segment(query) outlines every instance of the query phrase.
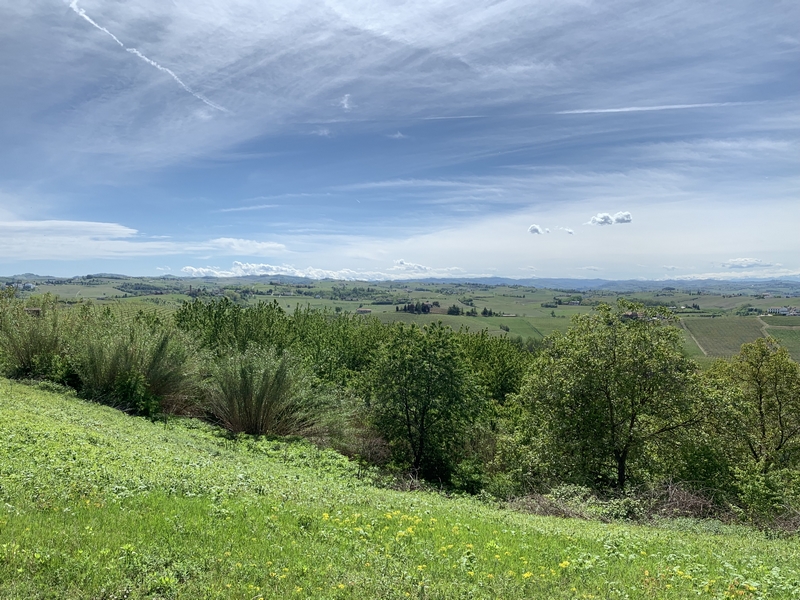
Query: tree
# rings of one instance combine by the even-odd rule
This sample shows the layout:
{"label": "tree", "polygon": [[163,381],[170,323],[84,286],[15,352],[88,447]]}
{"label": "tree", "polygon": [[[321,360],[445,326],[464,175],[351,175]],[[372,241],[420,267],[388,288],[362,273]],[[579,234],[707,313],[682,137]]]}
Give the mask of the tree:
{"label": "tree", "polygon": [[620,300],[616,311],[603,303],[594,313],[575,316],[567,334],[555,333],[548,337],[545,350],[536,357],[523,385],[521,396],[534,414],[534,421],[546,437],[546,446],[560,478],[593,485],[608,483],[622,490],[629,481],[629,462],[639,458],[651,442],[697,420],[702,415],[694,401],[696,365],[681,354],[682,336],[680,331],[669,324],[670,315],[662,309],[647,310],[639,305]]}
{"label": "tree", "polygon": [[737,460],[749,460],[765,474],[773,468],[793,467],[800,458],[800,367],[774,339],[761,338],[752,343],[742,345],[740,352],[729,361],[717,361],[710,371],[710,379],[721,400],[716,423],[718,431],[727,441],[726,446],[735,452]]}
{"label": "tree", "polygon": [[463,433],[478,407],[476,390],[454,332],[439,322],[421,328],[415,325],[398,324],[391,327],[388,339],[371,369],[370,408],[376,427],[386,439],[397,458],[408,466],[414,474],[426,478],[447,479],[453,467]]}

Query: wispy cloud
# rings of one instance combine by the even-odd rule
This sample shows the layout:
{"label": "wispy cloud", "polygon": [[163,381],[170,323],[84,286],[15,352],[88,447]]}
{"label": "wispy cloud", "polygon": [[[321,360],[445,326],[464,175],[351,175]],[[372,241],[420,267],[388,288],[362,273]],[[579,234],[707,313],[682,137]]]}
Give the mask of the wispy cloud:
{"label": "wispy cloud", "polygon": [[276,208],[280,205],[274,204],[260,204],[258,205],[254,205],[238,207],[220,209],[216,212],[226,213],[235,212],[240,212],[261,210],[268,209]]}
{"label": "wispy cloud", "polygon": [[580,109],[559,111],[553,114],[565,115],[570,114],[592,114],[615,113],[640,112],[674,110],[736,106],[746,104],[742,102],[718,102],[716,103],[679,104],[667,105],[645,106],[634,106],[617,108],[595,109]]}
{"label": "wispy cloud", "polygon": [[165,239],[144,238],[135,229],[115,223],[83,221],[49,220],[31,221],[16,220],[0,222],[0,257],[7,262],[11,260],[53,260],[57,261],[155,256],[211,254],[225,256],[273,256],[283,254],[288,250],[285,245],[277,242],[221,237],[208,240],[176,242]]}
{"label": "wispy cloud", "polygon": [[86,11],[78,6],[78,0],[71,0],[69,6],[74,12],[97,29],[103,32],[112,38],[117,44],[128,52],[135,55],[148,64],[167,74],[182,88],[187,92],[213,109],[224,112],[229,112],[225,108],[213,102],[187,85],[171,70],[146,56],[134,47],[126,47],[121,40],[106,28],[98,24],[97,22],[87,15]]}
{"label": "wispy cloud", "polygon": [[395,132],[397,133],[387,135],[387,137],[394,139],[404,139],[408,137],[399,131]]}
{"label": "wispy cloud", "polygon": [[426,120],[430,121],[439,120],[448,120],[471,119],[478,119],[487,118],[483,115],[458,115],[454,116],[435,116],[421,117],[420,120]]}

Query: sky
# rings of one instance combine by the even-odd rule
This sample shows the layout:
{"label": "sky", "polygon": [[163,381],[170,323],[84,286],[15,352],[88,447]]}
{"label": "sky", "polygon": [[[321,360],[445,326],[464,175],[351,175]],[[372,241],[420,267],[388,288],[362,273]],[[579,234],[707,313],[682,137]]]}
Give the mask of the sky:
{"label": "sky", "polygon": [[106,272],[145,276],[288,275],[374,280],[449,277],[660,279],[800,277],[800,2],[788,1],[446,0],[334,0],[279,2],[260,0],[27,0],[0,5],[0,276],[28,272],[61,276]]}

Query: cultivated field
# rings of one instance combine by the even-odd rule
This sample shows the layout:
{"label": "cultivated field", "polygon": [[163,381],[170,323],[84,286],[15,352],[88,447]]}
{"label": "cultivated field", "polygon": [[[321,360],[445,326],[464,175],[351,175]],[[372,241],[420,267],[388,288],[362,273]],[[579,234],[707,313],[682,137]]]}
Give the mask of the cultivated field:
{"label": "cultivated field", "polygon": [[694,337],[701,348],[705,351],[706,355],[716,357],[727,357],[738,353],[742,344],[751,342],[763,336],[761,321],[754,317],[722,317],[718,318],[685,318],[683,322],[686,328]]}
{"label": "cultivated field", "polygon": [[[655,281],[651,290],[624,291],[592,290],[579,292],[510,285],[489,285],[474,283],[296,281],[277,278],[231,279],[128,278],[91,277],[40,282],[35,293],[51,292],[70,304],[90,300],[130,315],[142,310],[167,316],[195,297],[210,298],[226,295],[238,303],[250,305],[260,301],[277,301],[287,312],[293,312],[298,306],[349,312],[368,308],[379,320],[425,323],[439,320],[456,329],[464,327],[472,331],[487,329],[492,336],[508,334],[537,340],[555,331],[566,331],[573,315],[592,311],[597,302],[614,303],[618,297],[672,307],[685,324],[686,354],[706,366],[716,357],[730,356],[737,353],[742,343],[749,342],[767,333],[785,341],[796,359],[800,357],[792,331],[774,327],[800,327],[800,317],[756,316],[741,317],[736,314],[748,306],[757,313],[770,307],[799,304],[798,298],[772,297],[787,292],[797,293],[798,286],[787,283],[762,289],[745,286],[739,289],[726,284],[727,293],[721,289],[693,289],[659,288]],[[418,314],[396,311],[396,305],[439,302],[436,314]],[[444,314],[453,304],[465,313],[474,309],[478,316]],[[480,316],[484,308],[502,316]],[[569,305],[569,301],[580,296],[581,302],[578,306]]]}
{"label": "cultivated field", "polygon": [[766,330],[769,335],[777,339],[789,352],[795,361],[800,361],[800,329],[780,329],[771,327]]}

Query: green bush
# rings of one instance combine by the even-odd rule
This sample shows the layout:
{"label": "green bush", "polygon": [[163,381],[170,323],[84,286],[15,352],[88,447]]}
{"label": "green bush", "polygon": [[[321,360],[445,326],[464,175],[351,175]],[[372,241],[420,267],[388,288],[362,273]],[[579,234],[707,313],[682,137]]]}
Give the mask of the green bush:
{"label": "green bush", "polygon": [[192,360],[189,342],[173,330],[156,322],[149,322],[141,316],[129,324],[119,322],[107,313],[96,317],[82,330],[82,342],[73,359],[80,382],[80,395],[85,398],[150,417],[163,413],[166,405],[185,404],[184,400],[192,396],[194,385],[192,374]]}
{"label": "green bush", "polygon": [[220,358],[213,367],[208,392],[210,412],[231,432],[258,435],[296,435],[308,433],[314,425],[312,394],[309,377],[299,363],[286,353],[279,354],[272,350],[251,347],[243,352],[232,351],[228,356]]}
{"label": "green bush", "polygon": [[27,306],[22,301],[11,299],[4,299],[0,308],[0,361],[4,374],[13,378],[47,379],[62,383],[68,380],[70,376],[69,364],[66,358],[66,342],[69,338],[69,321],[66,315],[56,309],[55,299],[49,296],[38,298],[38,303]]}

